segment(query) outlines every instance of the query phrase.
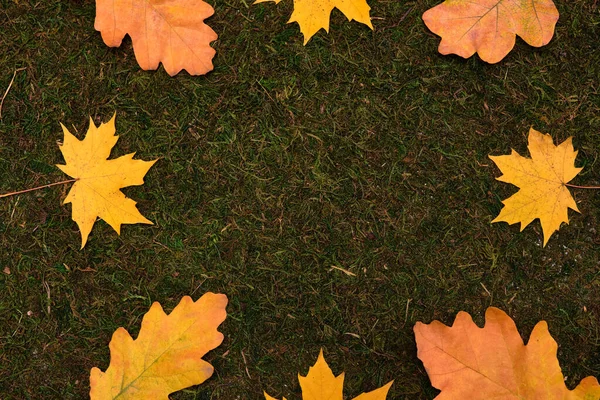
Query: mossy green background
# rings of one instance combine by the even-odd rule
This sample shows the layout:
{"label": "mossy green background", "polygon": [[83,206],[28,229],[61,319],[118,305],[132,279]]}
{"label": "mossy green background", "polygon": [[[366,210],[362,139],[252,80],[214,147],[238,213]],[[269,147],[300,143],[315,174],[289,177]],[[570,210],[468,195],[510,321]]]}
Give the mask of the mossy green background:
{"label": "mossy green background", "polygon": [[[334,11],[329,35],[322,30],[304,47],[297,24],[287,24],[293,1],[252,6],[247,1],[214,3],[215,15],[206,22],[217,32],[215,70],[202,78],[139,70],[128,38],[120,48],[107,48],[94,28],[95,2],[69,1],[0,0],[0,92],[4,93],[16,68],[21,68],[3,104],[0,126],[0,192],[7,192],[66,179],[54,165],[63,161],[56,143],[62,139],[60,121],[81,138],[91,116],[96,123],[108,121],[116,110],[119,139],[113,157],[136,151],[138,159],[159,159],[142,185],[123,190],[155,224],[124,226],[120,237],[103,221],[96,223],[86,247],[80,251],[80,235],[67,207],[61,203],[70,187],[62,186],[0,200],[0,270],[10,268],[10,275],[0,272],[0,397],[4,399],[86,399],[91,367],[107,368],[111,333],[121,325],[136,336],[143,315],[156,300],[169,312],[185,294],[196,298],[208,291],[226,293],[230,300],[223,344],[205,357],[217,371],[205,384],[172,395],[173,399],[261,399],[263,389],[275,397],[300,398],[297,373],[305,374],[322,347],[334,373],[346,372],[345,393],[348,399],[395,379],[388,399],[433,399],[436,395],[416,354],[412,325],[438,319],[450,325],[459,310],[468,311],[480,325],[487,306],[498,306],[514,318],[525,340],[538,320],[546,320],[559,346],[558,356],[569,388],[588,375],[600,376],[600,309],[599,192],[573,189],[579,209],[543,249],[541,229],[537,221],[520,233],[517,225],[489,224],[516,188],[493,179],[500,174],[487,155],[509,154],[511,147],[526,156],[526,136],[531,126],[561,141],[572,135],[582,172],[572,183],[583,185],[600,184],[600,45],[600,15],[596,2],[579,0],[556,2],[561,15],[551,44],[537,49],[518,39],[514,50],[501,62],[491,66],[474,57],[466,60],[437,53],[439,38],[429,32],[419,17],[439,1],[371,1],[374,32]],[[333,266],[355,273],[351,277]]]}

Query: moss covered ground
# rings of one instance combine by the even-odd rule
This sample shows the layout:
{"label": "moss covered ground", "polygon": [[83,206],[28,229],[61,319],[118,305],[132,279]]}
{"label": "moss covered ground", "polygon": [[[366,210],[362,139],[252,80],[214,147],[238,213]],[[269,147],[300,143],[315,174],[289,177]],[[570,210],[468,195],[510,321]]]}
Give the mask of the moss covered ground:
{"label": "moss covered ground", "polygon": [[534,49],[518,39],[514,50],[501,63],[489,65],[474,57],[466,60],[437,53],[439,39],[424,26],[420,15],[439,1],[371,1],[374,31],[333,11],[329,35],[321,30],[305,47],[297,24],[286,24],[293,7],[290,0],[253,6],[247,1],[212,2],[216,14],[206,22],[219,34],[214,72],[200,78],[139,70],[129,38],[117,49],[106,47],[94,26],[94,1],[0,0],[0,94],[6,90],[15,70],[21,68],[3,104],[0,125],[0,192],[8,192],[66,179],[54,165],[63,161],[56,143],[62,139],[61,122],[81,138],[87,129],[89,115],[97,123],[108,121],[116,110],[119,139],[112,156],[135,152],[140,159],[160,159],[149,172],[144,185],[123,190],[155,225],[125,225],[120,237],[104,222],[97,223],[84,250],[69,205],[61,205],[69,188],[65,185],[0,200],[0,397],[4,399],[82,399],[88,396],[90,368],[109,366],[108,341],[119,326],[137,335],[142,316],[156,300],[169,312],[185,294],[196,298],[208,291],[226,293],[230,300],[223,344],[205,357],[217,371],[205,384],[176,393],[172,399],[261,399],[263,389],[276,397],[300,398],[297,372],[305,374],[322,347],[335,374],[345,370],[348,399],[394,380],[389,399],[433,399],[436,395],[418,358],[412,330],[414,322],[438,319],[450,325],[459,310],[468,311],[480,325],[487,306],[498,306],[514,318],[525,340],[538,320],[545,319],[560,346],[558,356],[570,388],[586,375],[600,376],[600,194],[596,191],[572,190],[582,214],[570,212],[570,221],[542,248],[542,232],[537,221],[520,233],[518,226],[490,223],[516,188],[493,179],[500,174],[487,155],[509,154],[511,147],[524,155],[530,126],[561,141],[572,135],[582,173],[572,182],[583,186],[600,184],[600,14],[595,0],[556,1],[561,17],[550,45]]}

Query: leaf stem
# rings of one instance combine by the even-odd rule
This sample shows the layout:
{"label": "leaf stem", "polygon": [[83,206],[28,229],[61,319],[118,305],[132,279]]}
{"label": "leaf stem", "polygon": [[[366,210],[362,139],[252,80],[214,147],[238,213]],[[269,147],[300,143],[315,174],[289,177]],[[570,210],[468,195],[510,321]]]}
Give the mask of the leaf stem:
{"label": "leaf stem", "polygon": [[566,183],[565,185],[569,187],[571,187],[581,189],[600,189],[600,186],[582,186],[571,184]]}
{"label": "leaf stem", "polygon": [[37,190],[42,189],[53,186],[62,185],[60,184],[65,184],[77,181],[79,179],[68,179],[70,180],[66,180],[58,182],[48,184],[33,188],[23,190],[15,192],[8,193],[0,195],[0,198],[2,198],[20,194]]}

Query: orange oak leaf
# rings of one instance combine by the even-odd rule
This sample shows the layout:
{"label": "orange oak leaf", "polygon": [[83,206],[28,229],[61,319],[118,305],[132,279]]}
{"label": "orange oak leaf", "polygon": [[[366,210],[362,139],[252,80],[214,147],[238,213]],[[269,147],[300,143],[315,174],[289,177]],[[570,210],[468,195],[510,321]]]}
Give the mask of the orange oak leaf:
{"label": "orange oak leaf", "polygon": [[72,203],[72,217],[80,229],[82,238],[81,249],[85,246],[88,237],[98,217],[104,220],[120,235],[121,224],[133,224],[137,223],[152,224],[150,220],[146,219],[137,209],[135,201],[125,196],[119,189],[130,186],[143,184],[145,175],[156,161],[133,160],[134,153],[128,154],[115,159],[107,159],[118,139],[115,135],[115,114],[111,120],[96,127],[90,117],[90,127],[84,139],[80,140],[70,133],[65,126],[61,124],[64,135],[64,139],[60,149],[67,164],[56,166],[65,173],[76,180],[63,203]]}
{"label": "orange oak leaf", "polygon": [[423,13],[423,19],[427,27],[434,33],[442,38],[439,48],[441,54],[456,54],[465,58],[471,57],[476,51],[483,61],[490,63],[498,63],[513,49],[517,34],[530,45],[537,47],[545,45],[551,40],[559,14],[552,0],[447,0]]}
{"label": "orange oak leaf", "polygon": [[468,313],[459,312],[451,328],[438,321],[426,325],[418,321],[414,328],[417,343],[418,357],[423,363],[433,386],[442,391],[435,400],[465,399],[477,400],[598,400],[600,396],[600,386],[595,377],[587,377],[572,391],[567,389],[557,358],[557,344],[550,335],[545,321],[538,322],[531,334],[528,344],[524,344],[513,320],[505,313],[499,309],[491,307],[486,311],[484,328],[477,327]]}
{"label": "orange oak leaf", "polygon": [[[302,400],[343,400],[343,390],[344,372],[335,378],[332,371],[327,364],[324,358],[322,348],[314,366],[310,367],[306,376],[298,375],[299,382],[302,390]],[[373,391],[364,393],[354,398],[353,400],[385,400],[388,392],[393,382],[393,380],[385,385]],[[264,392],[266,400],[277,400],[266,393]],[[287,400],[284,396],[283,400]]]}
{"label": "orange oak leaf", "polygon": [[224,337],[216,328],[226,319],[227,297],[222,294],[206,293],[195,302],[189,296],[185,296],[169,315],[166,315],[158,302],[153,303],[148,313],[144,316],[138,337],[134,341],[124,328],[120,328],[115,331],[109,345],[111,357],[110,365],[105,372],[95,367],[90,371],[90,400],[168,400],[168,395],[185,388],[202,383],[213,374],[213,366],[201,358],[209,351],[220,345]]}
{"label": "orange oak leaf", "polygon": [[203,21],[214,14],[214,9],[203,0],[96,0],[96,12],[95,29],[101,32],[105,44],[111,47],[119,47],[125,35],[129,34],[132,40],[135,56],[141,68],[145,70],[156,70],[161,61],[168,75],[174,76],[183,69],[192,75],[200,75],[205,74],[213,69],[212,59],[216,52],[209,44],[219,36]]}
{"label": "orange oak leaf", "polygon": [[544,247],[552,234],[560,228],[561,222],[569,223],[568,214],[569,208],[579,212],[577,205],[567,187],[569,182],[583,169],[574,166],[577,153],[574,149],[570,138],[555,147],[551,136],[537,131],[531,127],[528,138],[528,148],[532,158],[523,157],[513,150],[510,155],[494,156],[488,156],[496,164],[503,174],[497,180],[510,183],[520,188],[518,192],[503,201],[504,206],[500,213],[492,222],[521,223],[521,231],[536,218],[540,219],[544,236]]}

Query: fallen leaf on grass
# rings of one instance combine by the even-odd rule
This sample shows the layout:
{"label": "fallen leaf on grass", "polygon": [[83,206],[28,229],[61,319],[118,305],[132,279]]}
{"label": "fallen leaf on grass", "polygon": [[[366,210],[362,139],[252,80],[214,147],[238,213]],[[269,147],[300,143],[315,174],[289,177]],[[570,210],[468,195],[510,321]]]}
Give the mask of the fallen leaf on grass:
{"label": "fallen leaf on grass", "polygon": [[532,158],[521,157],[514,149],[510,155],[494,156],[488,156],[496,164],[503,174],[497,180],[513,184],[521,189],[514,195],[503,201],[504,206],[500,213],[492,222],[506,222],[510,224],[521,222],[521,231],[536,218],[540,219],[544,235],[544,247],[552,234],[559,229],[562,222],[568,223],[568,207],[578,212],[577,206],[566,185],[570,181],[583,169],[576,168],[574,164],[577,153],[574,149],[570,137],[558,146],[554,145],[550,135],[543,134],[531,128],[529,133],[528,148]]}
{"label": "fallen leaf on grass", "polygon": [[[322,349],[314,366],[309,368],[308,374],[304,377],[299,374],[298,377],[302,392],[302,400],[343,400],[343,389],[344,373],[340,374],[339,376],[335,377],[326,362],[323,355]],[[353,400],[385,400],[388,392],[393,382],[392,381],[377,389],[360,395]],[[266,393],[264,393],[266,400],[277,400]],[[283,400],[287,400],[284,396]]]}
{"label": "fallen leaf on grass", "polygon": [[85,138],[80,141],[68,131],[65,126],[61,124],[64,134],[64,142],[59,146],[67,165],[57,165],[63,172],[76,180],[65,200],[65,204],[72,203],[72,218],[78,224],[82,237],[81,249],[84,247],[94,224],[98,217],[104,220],[119,234],[121,225],[138,223],[153,224],[149,220],[142,216],[136,207],[136,202],[124,195],[119,189],[134,185],[142,185],[144,176],[156,161],[133,160],[134,153],[128,154],[115,159],[108,160],[112,148],[116,143],[119,137],[115,135],[115,115],[109,122],[96,127],[90,117],[90,126]]}
{"label": "fallen leaf on grass", "polygon": [[567,389],[556,355],[558,346],[550,335],[545,321],[538,322],[532,332],[527,345],[524,344],[513,320],[505,313],[499,309],[491,307],[486,310],[486,322],[483,328],[477,327],[468,313],[459,312],[451,328],[436,320],[427,325],[418,321],[414,328],[417,345],[417,356],[423,363],[433,386],[442,391],[435,399],[502,400],[598,400],[600,396],[600,386],[595,377],[587,377],[572,391]]}
{"label": "fallen leaf on grass", "polygon": [[[331,12],[335,8],[339,9],[350,21],[355,20],[368,26],[373,29],[369,13],[370,7],[365,0],[294,0],[294,9],[292,14],[288,23],[297,22],[304,36],[304,44],[305,46],[312,36],[322,28],[329,32],[329,21]],[[274,1],[277,5],[281,0],[256,0],[254,4],[270,1]]]}
{"label": "fallen leaf on grass", "polygon": [[438,49],[441,54],[456,54],[464,58],[471,57],[476,51],[482,59],[489,63],[498,63],[513,49],[517,34],[530,45],[537,47],[545,45],[551,40],[559,14],[552,0],[447,0],[422,14],[423,19],[428,28],[434,33],[442,38]]}
{"label": "fallen leaf on grass", "polygon": [[192,76],[205,74],[213,69],[212,59],[216,52],[209,44],[219,36],[203,21],[214,14],[214,9],[203,0],[96,0],[96,12],[95,29],[101,32],[105,44],[111,47],[119,47],[126,33],[131,37],[136,58],[141,68],[145,70],[156,70],[161,61],[168,75],[174,76],[185,68]]}
{"label": "fallen leaf on grass", "polygon": [[95,367],[90,371],[90,400],[168,400],[169,394],[191,386],[200,384],[212,375],[214,368],[201,358],[209,351],[220,345],[224,336],[216,329],[226,318],[227,297],[222,294],[207,293],[194,302],[189,296],[185,296],[169,315],[165,314],[159,303],[155,302],[143,319],[138,337],[134,341],[124,327],[116,330],[109,345],[111,357],[110,364],[105,373]]}

